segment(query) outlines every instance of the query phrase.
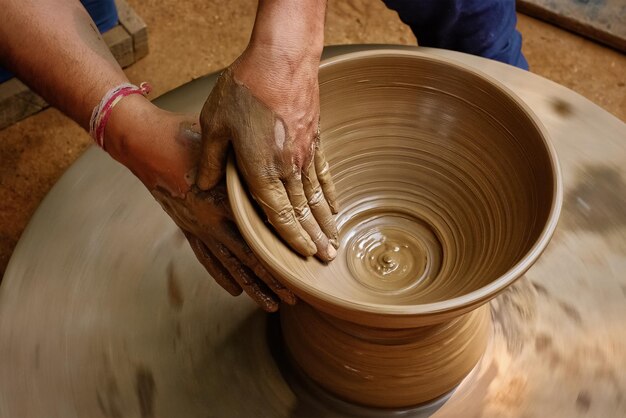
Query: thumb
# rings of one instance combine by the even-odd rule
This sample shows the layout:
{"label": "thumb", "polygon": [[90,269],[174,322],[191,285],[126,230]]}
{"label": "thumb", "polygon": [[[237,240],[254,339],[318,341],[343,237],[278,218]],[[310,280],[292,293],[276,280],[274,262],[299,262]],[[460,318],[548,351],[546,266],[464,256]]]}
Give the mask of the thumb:
{"label": "thumb", "polygon": [[223,127],[213,123],[203,124],[201,133],[202,141],[202,150],[196,178],[196,186],[202,190],[208,190],[217,185],[224,175],[227,162],[227,157],[230,138],[229,131]]}

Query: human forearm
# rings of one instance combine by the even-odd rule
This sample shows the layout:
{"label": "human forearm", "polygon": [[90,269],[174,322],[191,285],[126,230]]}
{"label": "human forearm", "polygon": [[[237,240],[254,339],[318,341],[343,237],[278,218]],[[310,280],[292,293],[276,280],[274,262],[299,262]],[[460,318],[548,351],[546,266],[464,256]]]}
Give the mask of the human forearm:
{"label": "human forearm", "polygon": [[[0,27],[0,62],[9,67],[23,81],[50,103],[65,113],[87,130],[92,111],[108,90],[129,81],[112,55],[94,23],[78,0],[45,0],[34,2],[30,0],[0,0],[3,8],[3,23]],[[153,183],[157,172],[155,168],[162,164],[163,156],[153,151],[154,138],[138,133],[142,120],[153,117],[157,109],[141,95],[132,95],[121,101],[113,110],[106,126],[104,143],[107,151],[114,158],[128,167],[146,183]]]}
{"label": "human forearm", "polygon": [[[261,265],[243,239],[235,226],[223,181],[207,192],[201,192],[193,185],[201,144],[197,115],[176,114],[157,108],[140,94],[132,94],[122,98],[107,115],[103,142],[108,153],[131,170],[145,185],[182,230],[200,261],[219,284],[235,296],[245,290],[264,309],[271,311],[278,309],[279,301],[295,303],[295,296],[268,273]],[[111,89],[127,81],[126,77],[111,55],[93,23],[77,0],[45,0],[35,3],[31,0],[0,0],[3,15],[0,27],[0,60],[36,91],[87,129],[92,110]]]}
{"label": "human forearm", "polygon": [[259,0],[256,18],[249,45],[234,65],[236,80],[251,88],[264,86],[256,92],[257,98],[278,113],[288,115],[301,106],[292,100],[308,100],[317,95],[317,74],[324,41],[324,29],[326,6],[326,0]]}
{"label": "human forearm", "polygon": [[270,48],[287,53],[297,54],[305,51],[318,57],[323,47],[324,33],[324,23],[326,7],[326,0],[302,0],[298,1],[288,0],[259,0],[258,8],[255,23],[250,42],[251,46],[255,47]]}
{"label": "human forearm", "polygon": [[0,27],[0,62],[17,74],[19,78],[40,94],[43,98],[79,123],[82,127],[87,128],[92,109],[109,89],[128,80],[103,41],[94,23],[78,0],[2,0],[2,23]]}

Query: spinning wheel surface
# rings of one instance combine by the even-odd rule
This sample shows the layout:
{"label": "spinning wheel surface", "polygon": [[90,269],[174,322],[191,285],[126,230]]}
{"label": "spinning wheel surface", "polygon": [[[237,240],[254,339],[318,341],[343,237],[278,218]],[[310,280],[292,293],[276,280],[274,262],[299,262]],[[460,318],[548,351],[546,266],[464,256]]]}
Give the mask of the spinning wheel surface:
{"label": "spinning wheel surface", "polygon": [[[231,298],[207,277],[182,236],[140,183],[128,172],[95,147],[85,153],[50,192],[31,221],[11,258],[0,291],[0,417],[275,417],[396,416],[479,417],[590,416],[617,417],[626,416],[626,270],[626,125],[576,93],[535,75],[493,61],[449,51],[419,48],[422,52],[444,56],[480,70],[502,82],[529,104],[548,130],[561,162],[565,196],[561,221],[547,250],[525,276],[491,303],[494,335],[481,362],[450,396],[433,405],[406,411],[378,411],[343,405],[286,380],[281,363],[275,361],[266,337],[267,317],[245,298]],[[157,100],[158,105],[176,111],[199,111],[216,77],[208,76],[176,89]],[[376,46],[327,47],[327,56]]]}

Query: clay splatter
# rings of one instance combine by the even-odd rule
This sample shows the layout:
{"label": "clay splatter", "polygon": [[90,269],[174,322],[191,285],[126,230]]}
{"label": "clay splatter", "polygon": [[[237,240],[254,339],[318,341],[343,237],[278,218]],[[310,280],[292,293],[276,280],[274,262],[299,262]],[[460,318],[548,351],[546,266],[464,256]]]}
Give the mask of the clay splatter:
{"label": "clay splatter", "polygon": [[552,339],[549,335],[543,334],[538,334],[535,339],[535,348],[537,352],[542,352],[544,351],[552,345]]}
{"label": "clay splatter", "polygon": [[492,317],[497,332],[501,332],[505,337],[508,351],[513,354],[519,354],[522,350],[528,332],[535,317],[536,299],[535,291],[533,293],[531,283],[527,278],[522,278],[500,295],[501,296],[490,304]]}
{"label": "clay splatter", "polygon": [[35,365],[35,369],[39,369],[40,365],[40,344],[37,344],[35,348],[35,359],[34,361]]}
{"label": "clay splatter", "polygon": [[140,413],[142,418],[150,418],[154,417],[154,395],[156,390],[154,377],[151,371],[144,367],[139,367],[136,372],[136,379],[135,386],[140,408]]}
{"label": "clay splatter", "polygon": [[626,227],[626,184],[618,169],[606,166],[586,166],[578,174],[579,181],[576,186],[567,193],[564,200],[563,226],[569,229],[590,231],[602,233],[612,231],[617,227]]}
{"label": "clay splatter", "polygon": [[549,296],[549,293],[546,287],[541,284],[537,283],[538,282],[531,281],[532,286],[533,286],[539,295],[545,296]]}
{"label": "clay splatter", "polygon": [[581,325],[582,323],[582,318],[579,312],[571,305],[566,302],[561,301],[560,300],[559,305],[563,312],[577,325]]}
{"label": "clay splatter", "polygon": [[591,397],[589,393],[585,391],[581,391],[578,395],[577,399],[576,400],[576,404],[577,408],[583,412],[587,412],[589,410],[591,403]]}
{"label": "clay splatter", "polygon": [[99,408],[103,415],[110,418],[121,418],[122,416],[120,411],[119,400],[120,395],[118,386],[116,380],[112,376],[108,376],[105,385],[105,389],[96,393]]}
{"label": "clay splatter", "polygon": [[563,117],[567,117],[571,116],[573,112],[573,108],[571,104],[559,98],[554,98],[551,103],[553,109],[559,116]]}
{"label": "clay splatter", "polygon": [[167,268],[167,286],[168,296],[169,302],[173,309],[177,312],[181,310],[184,302],[184,298],[174,271],[172,263],[170,262]]}

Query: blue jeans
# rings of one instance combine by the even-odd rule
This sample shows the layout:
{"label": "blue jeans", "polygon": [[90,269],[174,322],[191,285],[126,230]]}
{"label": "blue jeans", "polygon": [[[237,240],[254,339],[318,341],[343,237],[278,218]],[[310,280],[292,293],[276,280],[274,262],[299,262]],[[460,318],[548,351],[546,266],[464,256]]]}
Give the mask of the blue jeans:
{"label": "blue jeans", "polygon": [[516,23],[515,0],[383,0],[387,7],[397,12],[401,20],[410,27],[417,38],[420,46],[434,47],[454,50],[488,58],[509,64],[528,70],[528,64],[521,51],[522,35],[515,29]]}

